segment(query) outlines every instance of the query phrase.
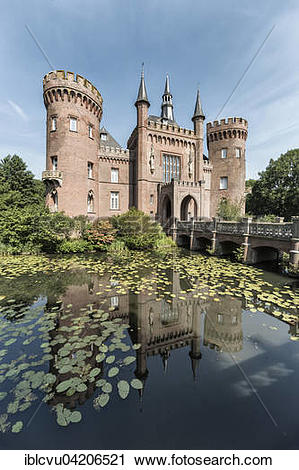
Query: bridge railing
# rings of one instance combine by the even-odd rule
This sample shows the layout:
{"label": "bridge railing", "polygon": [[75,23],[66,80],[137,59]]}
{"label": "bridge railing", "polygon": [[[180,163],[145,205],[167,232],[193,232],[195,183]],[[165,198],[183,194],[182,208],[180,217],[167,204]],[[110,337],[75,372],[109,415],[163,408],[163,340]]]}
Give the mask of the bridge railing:
{"label": "bridge railing", "polygon": [[176,220],[176,228],[187,233],[193,230],[200,232],[210,232],[215,231],[218,233],[237,235],[245,235],[245,234],[275,239],[291,239],[294,234],[294,224],[290,222],[283,223],[257,222],[252,223],[250,219],[245,219],[241,222],[227,221],[222,221],[215,219],[211,221],[182,221]]}
{"label": "bridge railing", "polygon": [[292,231],[293,223],[270,223],[256,222],[249,225],[249,234],[252,235],[264,237],[269,238],[288,239],[292,238]]}

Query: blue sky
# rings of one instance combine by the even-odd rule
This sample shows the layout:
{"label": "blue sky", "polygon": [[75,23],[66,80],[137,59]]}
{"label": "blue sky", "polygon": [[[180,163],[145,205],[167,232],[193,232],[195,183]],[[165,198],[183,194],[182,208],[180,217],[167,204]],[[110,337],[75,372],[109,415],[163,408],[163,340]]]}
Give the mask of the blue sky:
{"label": "blue sky", "polygon": [[11,0],[1,5],[0,30],[1,83],[0,92],[0,157],[17,152],[39,178],[45,166],[45,110],[42,97],[42,78],[51,68],[26,29],[26,23],[34,34],[54,69],[66,69],[80,74],[92,81],[102,94],[104,101],[103,124],[123,147],[136,123],[135,101],[139,82],[141,63],[145,61],[145,74],[151,114],[159,114],[166,73],[169,73],[174,105],[175,118],[182,127],[192,128],[191,119],[195,103],[196,89],[199,84],[207,122],[214,119],[271,28],[275,25],[274,30],[220,117],[241,116],[249,121],[249,135],[247,143],[247,177],[256,177],[258,172],[264,169],[271,158],[276,158],[289,149],[299,147],[299,1],[275,0],[213,0],[163,0]]}

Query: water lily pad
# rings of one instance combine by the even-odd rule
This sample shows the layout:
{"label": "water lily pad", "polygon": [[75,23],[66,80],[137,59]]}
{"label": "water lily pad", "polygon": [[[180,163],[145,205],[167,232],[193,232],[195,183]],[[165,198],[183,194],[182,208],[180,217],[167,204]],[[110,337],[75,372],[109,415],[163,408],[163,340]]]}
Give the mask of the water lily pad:
{"label": "water lily pad", "polygon": [[134,356],[128,356],[123,359],[123,363],[126,365],[130,365],[132,363],[136,361],[136,357]]}
{"label": "water lily pad", "polygon": [[12,432],[14,433],[18,433],[22,430],[23,426],[23,422],[21,421],[17,421],[12,427]]}
{"label": "water lily pad", "polygon": [[102,391],[105,393],[111,393],[113,388],[111,384],[107,382],[102,386]]}
{"label": "water lily pad", "polygon": [[119,372],[119,368],[117,367],[111,367],[113,368],[109,369],[108,373],[108,377],[112,378],[112,377],[116,376]]}
{"label": "water lily pad", "polygon": [[130,386],[128,382],[124,380],[120,380],[117,385],[119,394],[122,399],[128,398],[127,397],[128,395],[130,390]]}
{"label": "water lily pad", "polygon": [[81,421],[82,417],[81,413],[78,411],[74,411],[71,413],[70,420],[73,423],[77,423]]}
{"label": "water lily pad", "polygon": [[141,380],[137,379],[133,379],[132,381],[131,379],[131,386],[135,389],[141,389],[143,388],[143,384]]}

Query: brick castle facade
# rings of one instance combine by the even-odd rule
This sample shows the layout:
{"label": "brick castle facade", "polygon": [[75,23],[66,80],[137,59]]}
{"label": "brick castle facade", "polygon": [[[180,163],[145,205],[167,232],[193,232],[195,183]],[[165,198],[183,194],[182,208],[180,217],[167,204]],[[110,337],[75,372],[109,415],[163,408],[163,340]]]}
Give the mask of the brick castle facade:
{"label": "brick castle facade", "polygon": [[47,110],[47,136],[46,169],[42,174],[47,190],[47,203],[51,210],[63,211],[69,216],[86,215],[91,218],[106,217],[124,212],[133,206],[143,211],[162,223],[166,223],[170,219],[210,218],[216,215],[218,204],[222,198],[239,203],[244,211],[245,177],[245,146],[247,135],[247,121],[242,118],[229,118],[207,124],[206,133],[208,156],[204,155],[204,115],[198,90],[193,117],[193,130],[182,128],[175,122],[168,75],[165,83],[160,116],[149,115],[150,104],[142,71],[136,104],[137,123],[127,142],[127,149],[123,149],[101,124],[103,99],[100,93],[87,79],[70,72],[55,71],[47,74],[43,81],[44,102]]}

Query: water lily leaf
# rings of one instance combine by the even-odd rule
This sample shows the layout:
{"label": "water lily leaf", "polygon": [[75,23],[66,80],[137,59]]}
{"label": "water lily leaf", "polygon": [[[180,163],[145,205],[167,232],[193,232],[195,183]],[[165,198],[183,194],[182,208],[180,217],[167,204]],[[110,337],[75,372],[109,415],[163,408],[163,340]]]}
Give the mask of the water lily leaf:
{"label": "water lily leaf", "polygon": [[71,380],[65,380],[67,381],[60,382],[56,387],[56,391],[59,393],[63,392],[69,388],[71,387]]}
{"label": "water lily leaf", "polygon": [[81,421],[82,417],[81,412],[77,411],[73,411],[70,416],[70,421],[73,423],[77,423]]}
{"label": "water lily leaf", "polygon": [[141,380],[137,379],[133,379],[132,381],[131,379],[131,386],[135,389],[141,389],[143,388],[143,384]]}
{"label": "water lily leaf", "polygon": [[68,365],[65,365],[59,369],[59,373],[64,374],[70,372],[72,370],[72,366]]}
{"label": "water lily leaf", "polygon": [[136,357],[134,356],[128,356],[123,359],[123,363],[126,365],[130,365],[132,363],[136,361]]}
{"label": "water lily leaf", "polygon": [[106,358],[106,362],[109,364],[112,364],[115,360],[115,356],[113,355],[111,355]]}
{"label": "water lily leaf", "polygon": [[99,373],[100,375],[101,369],[97,368],[93,368],[95,369],[92,369],[89,375],[91,376],[89,377],[96,377]]}
{"label": "water lily leaf", "polygon": [[83,383],[81,383],[77,385],[77,391],[80,392],[85,392],[87,390],[87,386]]}
{"label": "water lily leaf", "polygon": [[104,394],[99,395],[96,400],[96,403],[101,407],[107,406],[105,405],[109,402],[110,396],[109,394],[102,393]]}
{"label": "water lily leaf", "polygon": [[98,354],[96,357],[96,361],[98,362],[102,362],[105,358],[105,354],[103,353]]}
{"label": "water lily leaf", "polygon": [[122,399],[128,398],[127,397],[128,395],[130,390],[130,386],[128,382],[124,380],[120,380],[117,385],[119,394]]}
{"label": "water lily leaf", "polygon": [[12,432],[14,433],[18,433],[22,430],[23,426],[23,422],[21,421],[17,421],[12,427]]}
{"label": "water lily leaf", "polygon": [[16,338],[12,338],[10,339],[4,343],[4,346],[8,346],[12,344],[16,341]]}
{"label": "water lily leaf", "polygon": [[102,391],[105,393],[111,393],[113,388],[111,384],[107,382],[102,386]]}
{"label": "water lily leaf", "polygon": [[133,345],[132,348],[132,349],[137,350],[141,347],[141,344],[139,343],[137,343]]}
{"label": "water lily leaf", "polygon": [[117,367],[111,367],[113,368],[109,369],[108,373],[108,377],[112,378],[112,377],[116,376],[119,372],[119,368]]}
{"label": "water lily leaf", "polygon": [[0,392],[0,401],[4,399],[7,395],[7,392]]}

